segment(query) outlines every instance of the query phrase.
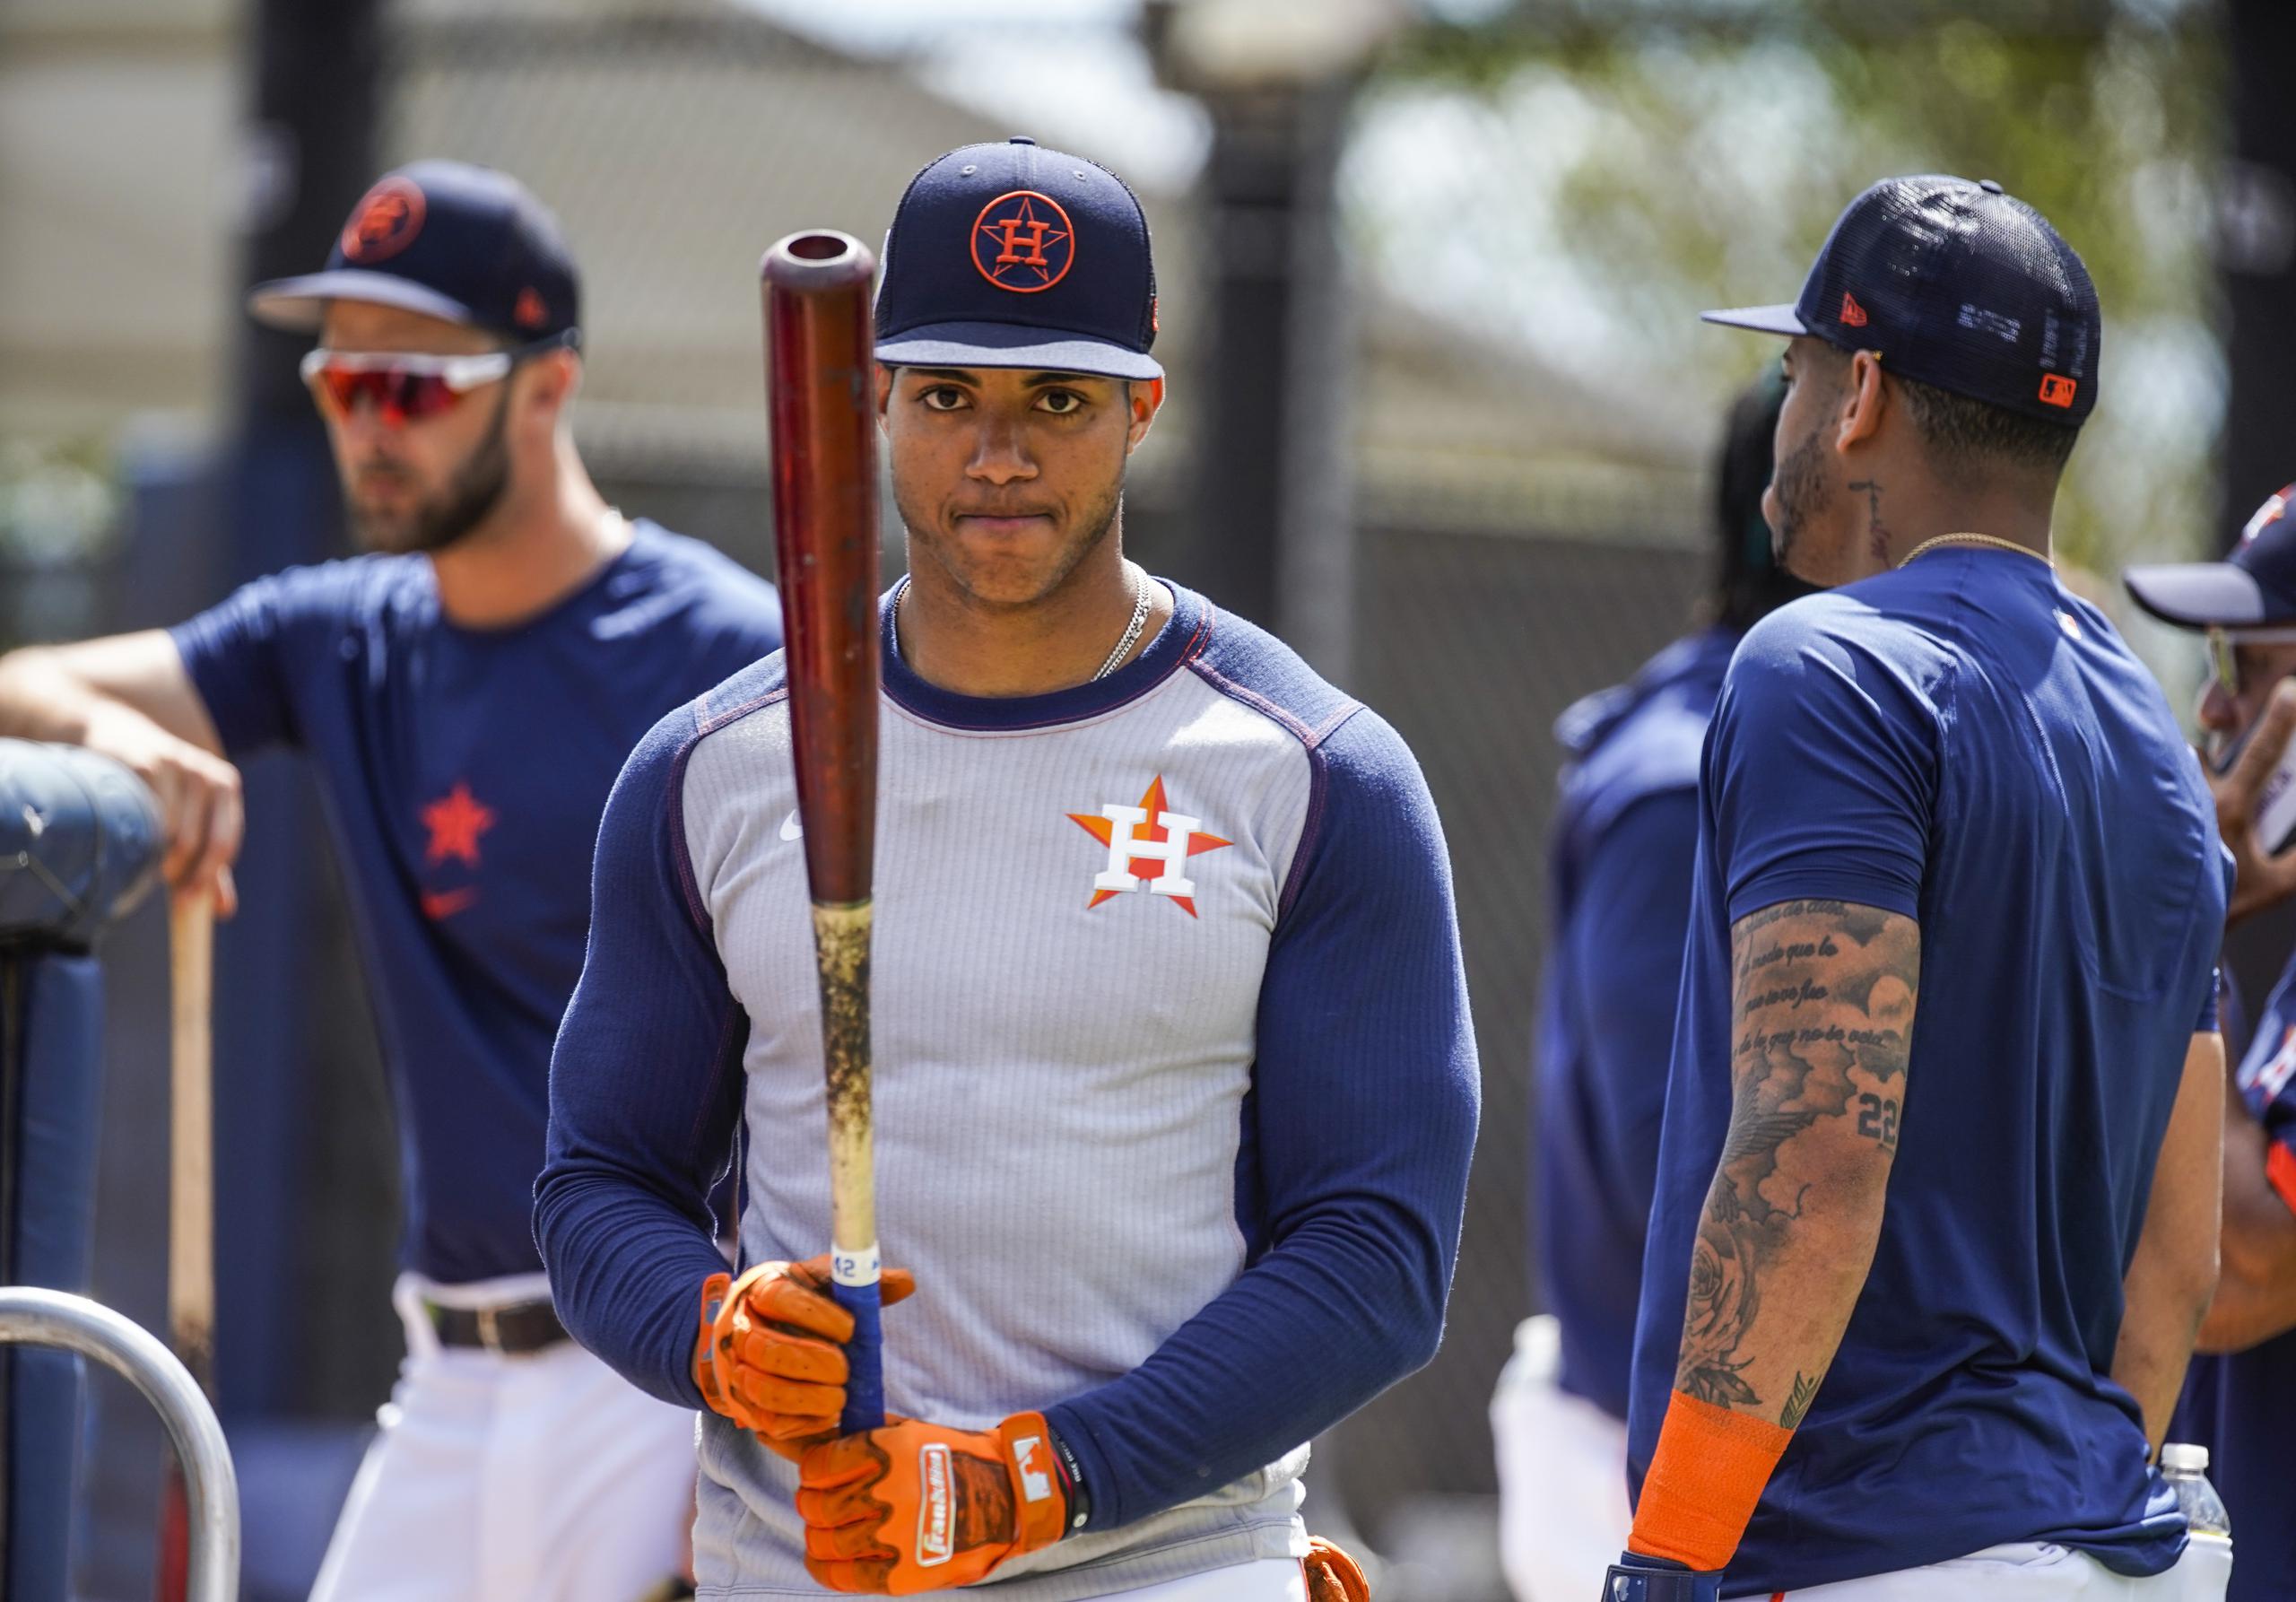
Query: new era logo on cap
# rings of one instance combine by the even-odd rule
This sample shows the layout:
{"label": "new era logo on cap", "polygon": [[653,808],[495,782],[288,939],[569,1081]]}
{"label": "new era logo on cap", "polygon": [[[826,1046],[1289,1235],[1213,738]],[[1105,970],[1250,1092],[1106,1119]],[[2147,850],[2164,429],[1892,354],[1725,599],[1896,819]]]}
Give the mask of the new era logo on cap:
{"label": "new era logo on cap", "polygon": [[2095,289],[2078,256],[2039,213],[1991,182],[1926,176],[1888,179],[1865,191],[1840,214],[1795,303],[1709,312],[1707,320],[1787,335],[1813,335],[1846,349],[1877,352],[1894,374],[2051,422],[2078,425],[2094,407],[2101,326]]}
{"label": "new era logo on cap", "polygon": [[902,195],[886,239],[876,309],[877,355],[891,365],[1026,368],[1143,379],[1162,377],[1162,367],[1148,353],[1155,335],[1155,285],[1146,220],[1136,198],[1115,175],[1088,161],[1019,140],[960,148],[928,165]]}

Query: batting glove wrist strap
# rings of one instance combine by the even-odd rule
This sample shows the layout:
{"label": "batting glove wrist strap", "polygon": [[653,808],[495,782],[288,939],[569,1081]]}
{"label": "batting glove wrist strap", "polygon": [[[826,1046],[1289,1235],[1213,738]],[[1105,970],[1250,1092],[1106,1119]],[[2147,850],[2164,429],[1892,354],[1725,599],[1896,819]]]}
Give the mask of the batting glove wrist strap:
{"label": "batting glove wrist strap", "polygon": [[1040,1413],[1013,1415],[990,1431],[967,1431],[911,1420],[895,1420],[876,1430],[837,1438],[804,1454],[796,1506],[806,1527],[806,1569],[817,1582],[834,1591],[902,1595],[972,1584],[1013,1557],[1057,1542],[1068,1527],[1069,1501],[1051,1433]]}
{"label": "batting glove wrist strap", "polygon": [[1648,1558],[1629,1550],[1608,1570],[1601,1602],[1718,1602],[1722,1575],[1718,1572],[1695,1572],[1663,1559]]}

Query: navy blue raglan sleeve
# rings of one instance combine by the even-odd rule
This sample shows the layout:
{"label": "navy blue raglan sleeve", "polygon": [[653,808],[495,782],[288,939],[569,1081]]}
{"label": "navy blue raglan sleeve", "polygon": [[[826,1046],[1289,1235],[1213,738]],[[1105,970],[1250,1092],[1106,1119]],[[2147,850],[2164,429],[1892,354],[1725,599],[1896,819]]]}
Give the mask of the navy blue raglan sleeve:
{"label": "navy blue raglan sleeve", "polygon": [[1242,1275],[1128,1375],[1047,1410],[1047,1420],[1079,1458],[1096,1530],[1131,1522],[1260,1468],[1326,1428],[1432,1357],[1442,1328],[1479,1107],[1479,1083],[1445,848],[1431,797],[1404,743],[1374,715],[1360,711],[1321,745],[1321,823],[1301,845],[1296,887],[1270,946],[1257,1015],[1257,1050],[1243,1138],[1257,1156],[1257,1215],[1243,1220],[1254,1258]]}
{"label": "navy blue raglan sleeve", "polygon": [[315,668],[314,649],[333,640],[348,621],[355,585],[346,562],[291,569],[251,581],[214,606],[168,630],[220,736],[225,754],[237,760],[273,745],[300,745],[304,739],[294,700],[295,687]]}
{"label": "navy blue raglan sleeve", "polygon": [[746,1014],[730,993],[691,875],[683,831],[681,788],[686,757],[700,732],[695,709],[687,708],[659,723],[628,761],[606,804],[596,854],[590,936],[583,971],[556,1040],[551,1067],[546,1157],[536,1188],[535,1233],[561,1320],[580,1343],[649,1395],[691,1408],[702,1405],[691,1372],[702,1281],[727,1266],[716,1245],[708,1197],[730,1160],[738,1118]]}
{"label": "navy blue raglan sleeve", "polygon": [[1935,801],[1941,734],[1936,712],[1902,663],[1882,656],[1846,631],[1829,629],[1806,601],[1771,615],[1749,634],[1732,660],[1716,715],[1707,758],[1705,784],[1726,884],[1729,922],[1783,901],[1808,899],[1847,901],[1917,918]]}

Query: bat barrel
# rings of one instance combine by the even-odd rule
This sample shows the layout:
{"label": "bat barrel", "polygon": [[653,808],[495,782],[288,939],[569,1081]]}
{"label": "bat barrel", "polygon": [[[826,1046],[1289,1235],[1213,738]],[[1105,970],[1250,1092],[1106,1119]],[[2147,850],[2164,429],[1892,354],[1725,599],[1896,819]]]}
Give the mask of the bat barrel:
{"label": "bat barrel", "polygon": [[867,901],[874,839],[878,670],[876,610],[879,589],[874,354],[870,301],[874,257],[857,239],[830,231],[812,231],[786,237],[767,252],[761,266],[769,339],[768,382],[778,574],[781,586],[800,808],[812,896],[818,904],[849,905]]}

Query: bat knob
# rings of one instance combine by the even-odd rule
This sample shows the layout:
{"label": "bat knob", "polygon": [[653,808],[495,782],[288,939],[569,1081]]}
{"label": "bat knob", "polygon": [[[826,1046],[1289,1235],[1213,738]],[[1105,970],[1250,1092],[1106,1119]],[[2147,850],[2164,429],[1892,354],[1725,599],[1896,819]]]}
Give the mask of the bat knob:
{"label": "bat knob", "polygon": [[867,246],[855,237],[835,230],[815,229],[793,233],[776,242],[765,254],[761,264],[761,277],[771,286],[802,292],[814,292],[871,282],[876,270],[874,256]]}

